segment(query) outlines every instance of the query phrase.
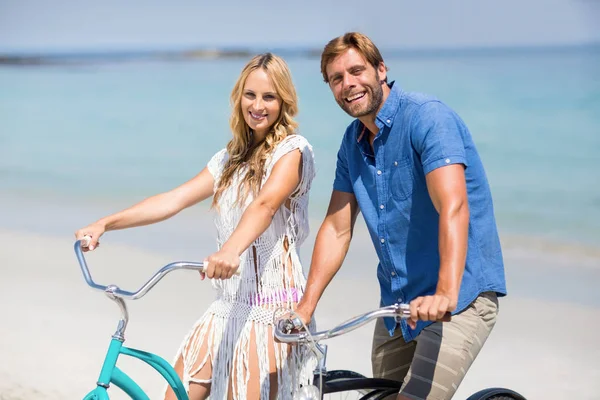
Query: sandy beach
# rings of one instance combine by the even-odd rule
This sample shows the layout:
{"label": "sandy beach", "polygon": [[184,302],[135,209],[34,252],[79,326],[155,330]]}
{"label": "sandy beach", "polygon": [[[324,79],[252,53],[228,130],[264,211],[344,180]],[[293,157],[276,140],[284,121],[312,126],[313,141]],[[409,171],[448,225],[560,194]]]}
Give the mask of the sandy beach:
{"label": "sandy beach", "polygon": [[[85,284],[72,249],[72,237],[54,237],[0,230],[0,258],[3,272],[0,282],[0,308],[3,322],[0,329],[0,399],[79,399],[94,387],[110,337],[115,330],[119,315],[118,308],[101,293],[91,289]],[[500,301],[500,320],[455,397],[461,399],[484,387],[503,386],[515,389],[532,399],[596,399],[600,386],[598,323],[600,308],[556,299],[545,301],[518,295],[510,295]],[[154,352],[170,361],[185,334],[211,301],[214,295],[209,283],[200,281],[194,271],[180,271],[167,277],[143,299],[129,303],[130,319],[125,345]],[[347,263],[325,293],[317,314],[318,327],[325,328],[378,305],[378,287],[373,272],[359,268],[365,252],[354,245],[348,256]],[[111,242],[108,236],[99,250],[88,254],[88,262],[95,280],[103,284],[114,283],[127,290],[135,290],[162,265],[175,260],[171,256]],[[352,369],[370,376],[369,358],[372,324],[348,335],[329,341],[328,367]],[[144,387],[152,398],[160,398],[162,383],[157,374],[141,363],[122,357],[118,363]],[[118,390],[113,390],[112,399],[124,398]]]}

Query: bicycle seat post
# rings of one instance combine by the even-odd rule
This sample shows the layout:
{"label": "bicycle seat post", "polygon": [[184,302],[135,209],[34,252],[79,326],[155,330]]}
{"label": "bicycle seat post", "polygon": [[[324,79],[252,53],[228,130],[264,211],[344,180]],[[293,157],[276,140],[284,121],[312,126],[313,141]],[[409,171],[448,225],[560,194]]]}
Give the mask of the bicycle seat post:
{"label": "bicycle seat post", "polygon": [[115,285],[110,285],[106,287],[105,293],[109,298],[117,303],[120,309],[122,317],[119,321],[117,329],[112,338],[124,342],[125,338],[124,334],[128,323],[129,317],[127,307],[123,299],[115,295],[116,292],[119,288]]}

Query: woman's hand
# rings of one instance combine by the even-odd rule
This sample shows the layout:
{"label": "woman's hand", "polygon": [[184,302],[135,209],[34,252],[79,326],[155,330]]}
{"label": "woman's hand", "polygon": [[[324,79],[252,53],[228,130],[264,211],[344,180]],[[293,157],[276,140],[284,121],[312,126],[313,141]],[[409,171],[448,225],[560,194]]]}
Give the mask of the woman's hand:
{"label": "woman's hand", "polygon": [[221,250],[211,255],[204,261],[205,265],[205,274],[208,278],[225,279],[229,279],[235,274],[239,267],[240,263],[240,259],[239,255],[232,251],[221,249]]}
{"label": "woman's hand", "polygon": [[[97,222],[80,229],[75,233],[76,239],[82,241],[81,245],[83,252],[92,251],[100,245],[99,238],[104,234],[106,229],[103,223]],[[90,237],[90,240],[83,240],[86,236]]]}

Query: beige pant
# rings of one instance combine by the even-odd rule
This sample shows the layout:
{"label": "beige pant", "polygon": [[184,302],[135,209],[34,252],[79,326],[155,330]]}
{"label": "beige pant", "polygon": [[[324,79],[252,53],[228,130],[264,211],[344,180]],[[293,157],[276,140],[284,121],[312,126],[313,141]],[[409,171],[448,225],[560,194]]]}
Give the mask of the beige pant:
{"label": "beige pant", "polygon": [[487,292],[482,294],[463,311],[453,316],[451,322],[436,322],[422,330],[415,340],[408,343],[404,341],[400,328],[396,330],[391,338],[382,319],[378,319],[374,334],[372,352],[372,365],[374,377],[404,381],[400,393],[408,398],[418,400],[444,400],[451,399],[472,363],[478,354],[495,324],[498,311],[498,301],[495,292]]}

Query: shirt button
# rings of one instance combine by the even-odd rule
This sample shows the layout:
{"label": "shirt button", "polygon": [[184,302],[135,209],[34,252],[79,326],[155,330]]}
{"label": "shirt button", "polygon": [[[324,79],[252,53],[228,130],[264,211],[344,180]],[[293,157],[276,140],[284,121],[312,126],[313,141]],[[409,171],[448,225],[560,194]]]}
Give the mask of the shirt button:
{"label": "shirt button", "polygon": [[379,169],[377,172],[377,175],[381,175],[382,173],[381,169],[380,171]]}
{"label": "shirt button", "polygon": [[385,239],[383,238],[381,238],[380,241],[381,243],[385,243]]}
{"label": "shirt button", "polygon": [[383,204],[381,204],[380,207],[380,209],[384,209],[385,208]]}
{"label": "shirt button", "polygon": [[445,161],[446,163],[450,163],[451,160],[448,158],[446,158]]}
{"label": "shirt button", "polygon": [[396,274],[393,270],[391,273],[392,276],[395,276]]}
{"label": "shirt button", "polygon": [[390,119],[386,119],[388,120],[386,121],[388,124],[392,122],[391,121]]}
{"label": "shirt button", "polygon": [[394,161],[394,166],[397,166],[398,164],[398,162],[396,161]]}

